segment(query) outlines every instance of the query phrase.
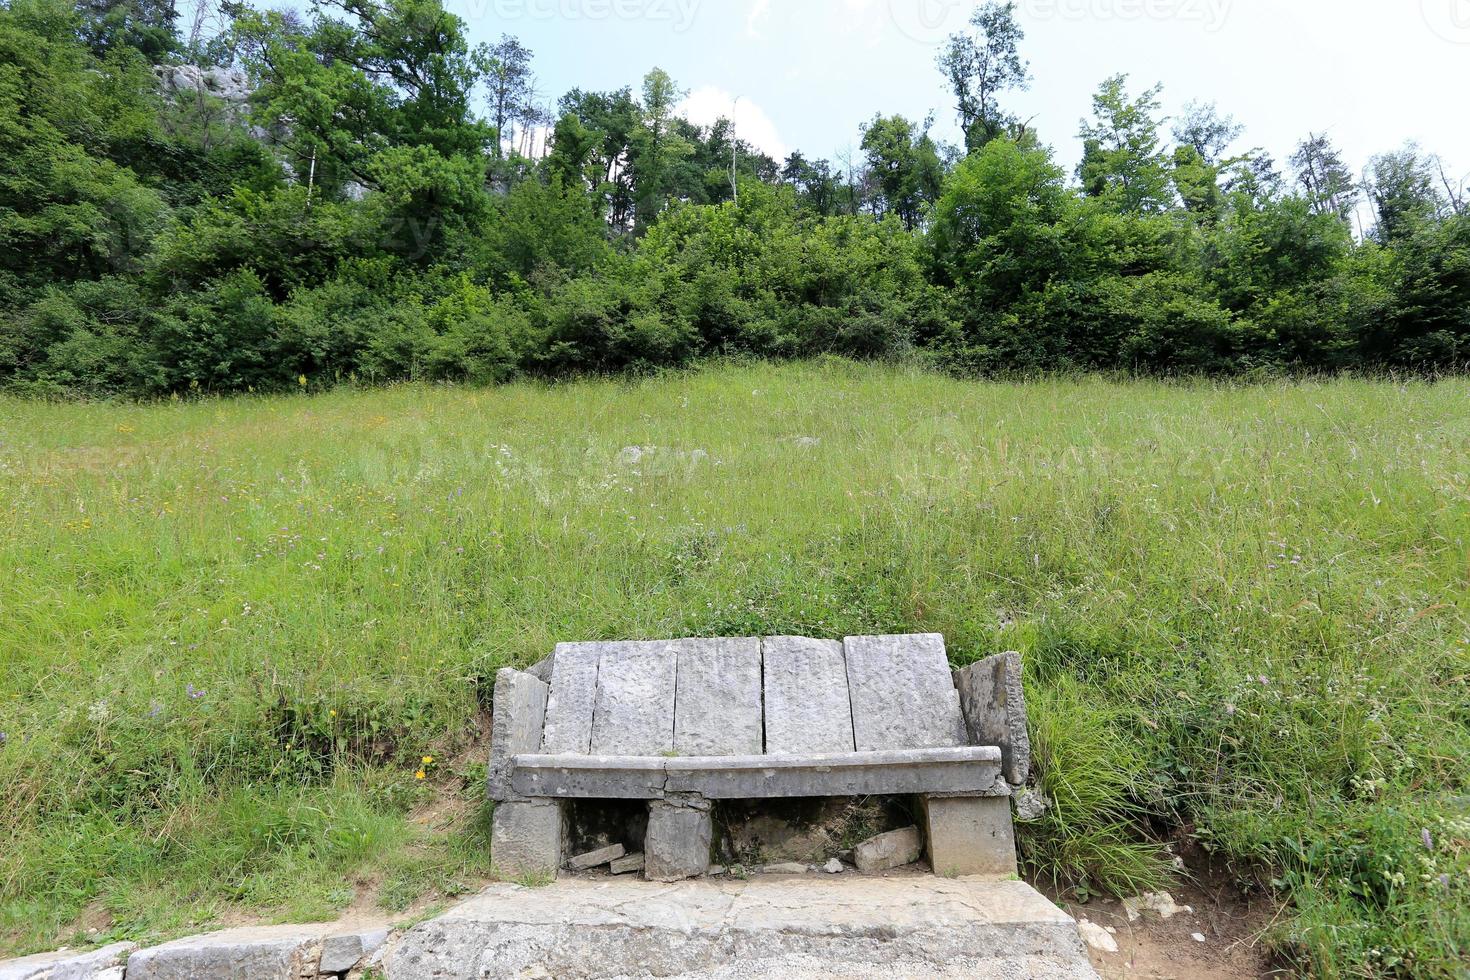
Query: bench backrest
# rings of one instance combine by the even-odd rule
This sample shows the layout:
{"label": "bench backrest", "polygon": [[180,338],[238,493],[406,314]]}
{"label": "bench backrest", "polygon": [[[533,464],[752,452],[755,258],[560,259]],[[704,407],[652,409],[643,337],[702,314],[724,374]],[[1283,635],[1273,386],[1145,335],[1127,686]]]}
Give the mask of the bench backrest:
{"label": "bench backrest", "polygon": [[541,752],[547,755],[644,756],[718,756],[810,754],[959,747],[970,742],[942,635],[925,634],[888,637],[854,637],[841,642],[790,637],[561,644],[551,658]]}

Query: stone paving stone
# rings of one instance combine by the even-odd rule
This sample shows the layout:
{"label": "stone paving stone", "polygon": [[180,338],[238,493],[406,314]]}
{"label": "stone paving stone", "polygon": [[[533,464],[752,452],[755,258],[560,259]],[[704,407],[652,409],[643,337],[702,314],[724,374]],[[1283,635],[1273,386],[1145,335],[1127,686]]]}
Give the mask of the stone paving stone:
{"label": "stone paving stone", "polygon": [[551,660],[551,678],[541,750],[546,754],[587,754],[590,750],[600,657],[603,644],[574,643],[558,645]]}
{"label": "stone paving stone", "polygon": [[865,751],[950,747],[966,745],[967,738],[958,694],[945,651],[943,636],[936,634],[849,638],[844,642],[856,750]]}
{"label": "stone paving stone", "polygon": [[573,871],[588,871],[613,862],[624,857],[627,852],[623,844],[616,844],[576,856],[567,862],[567,868]]}
{"label": "stone paving stone", "polygon": [[677,659],[677,644],[670,642],[610,643],[601,646],[591,743],[591,754],[601,756],[669,756],[674,751],[674,713]]}
{"label": "stone paving stone", "polygon": [[865,873],[874,873],[904,867],[918,861],[922,852],[922,837],[917,827],[910,827],[878,835],[854,847],[854,861],[858,869]]}
{"label": "stone paving stone", "polygon": [[726,756],[760,754],[763,750],[762,665],[760,639],[684,640],[677,645],[674,752],[681,756]]}
{"label": "stone paving stone", "polygon": [[501,801],[513,799],[515,795],[511,785],[511,761],[516,755],[537,753],[540,749],[549,687],[530,674],[507,669],[497,673],[493,699],[491,753],[489,768],[489,794],[491,799]]}
{"label": "stone paving stone", "polygon": [[843,645],[839,642],[792,637],[771,637],[762,641],[765,703],[765,753],[770,755],[854,752],[853,722]]}
{"label": "stone paving stone", "polygon": [[203,978],[226,978],[233,980],[297,980],[314,967],[324,928],[320,926],[279,926],[234,929],[180,940],[133,953],[128,960],[125,974],[128,980],[199,980]]}
{"label": "stone paving stone", "polygon": [[1001,747],[1003,772],[1008,783],[1019,786],[1027,782],[1030,766],[1030,746],[1026,723],[1021,656],[1017,653],[1004,653],[979,662],[954,673],[970,742],[974,745],[995,745]]}
{"label": "stone paving stone", "polygon": [[947,877],[978,875],[1003,876],[1015,875],[1018,869],[1009,800],[1003,797],[987,798],[958,798],[924,797],[922,803],[930,863],[935,874]]}

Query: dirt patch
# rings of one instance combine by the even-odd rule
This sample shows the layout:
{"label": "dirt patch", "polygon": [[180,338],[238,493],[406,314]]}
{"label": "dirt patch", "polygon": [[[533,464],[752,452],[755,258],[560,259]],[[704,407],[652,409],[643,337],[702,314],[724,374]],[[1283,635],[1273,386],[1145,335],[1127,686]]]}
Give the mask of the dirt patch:
{"label": "dirt patch", "polygon": [[1084,905],[1061,897],[1056,902],[1080,922],[1087,920],[1106,930],[1119,947],[1116,954],[1089,947],[1092,963],[1104,980],[1148,978],[1157,980],[1238,980],[1289,975],[1273,959],[1261,938],[1278,917],[1278,906],[1262,898],[1245,896],[1229,883],[1184,883],[1167,891],[1178,905],[1190,907],[1165,920],[1157,911],[1145,909],[1131,922],[1123,902],[1113,899],[1093,899]]}

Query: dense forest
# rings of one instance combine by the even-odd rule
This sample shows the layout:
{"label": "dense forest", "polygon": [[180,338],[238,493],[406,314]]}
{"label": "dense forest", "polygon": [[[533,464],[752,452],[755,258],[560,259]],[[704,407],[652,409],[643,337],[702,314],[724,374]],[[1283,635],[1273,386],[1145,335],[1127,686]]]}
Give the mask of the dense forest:
{"label": "dense forest", "polygon": [[1451,370],[1470,356],[1470,201],[1433,156],[1412,146],[1378,155],[1359,176],[1327,138],[1309,133],[1284,162],[1243,146],[1241,125],[1211,104],[1192,104],[1177,119],[1163,119],[1159,92],[1119,75],[1102,81],[1082,130],[1084,158],[1069,170],[1007,102],[1031,77],[1013,4],[990,2],[936,52],[935,92],[960,123],[964,146],[945,145],[926,121],[875,113],[852,160],[772,159],[736,139],[727,120],[705,128],[681,118],[679,83],[655,68],[635,88],[567,92],[552,109],[534,100],[534,54],[512,37],[476,47],[438,0],[320,0],[305,14],[228,2],[186,25],[172,0],[4,0],[0,23],[0,384],[38,394],[225,392],[401,379],[495,381],[513,376],[677,365],[708,356],[910,356],[953,370],[984,373],[1071,369],[1225,373],[1357,369]]}

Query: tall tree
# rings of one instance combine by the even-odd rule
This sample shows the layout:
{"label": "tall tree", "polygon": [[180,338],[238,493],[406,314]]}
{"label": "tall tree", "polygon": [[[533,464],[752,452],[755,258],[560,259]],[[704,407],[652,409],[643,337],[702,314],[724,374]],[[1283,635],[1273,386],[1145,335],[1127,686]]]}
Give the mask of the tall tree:
{"label": "tall tree", "polygon": [[878,116],[865,126],[862,145],[876,193],[875,212],[896,215],[908,230],[916,229],[938,197],[943,183],[943,170],[935,143],[928,133],[933,119],[926,119],[922,127],[899,115],[889,117]]}
{"label": "tall tree", "polygon": [[1335,215],[1346,223],[1356,207],[1358,199],[1358,187],[1352,173],[1343,161],[1340,153],[1326,135],[1309,134],[1308,138],[1300,143],[1289,160],[1309,205],[1314,213]]}
{"label": "tall tree", "polygon": [[939,56],[937,65],[948,81],[956,102],[956,109],[967,148],[973,152],[1009,130],[1014,137],[1025,129],[1000,107],[1000,98],[1007,90],[1027,88],[1030,80],[1028,63],[1019,55],[1019,47],[1025,36],[1015,17],[1015,3],[989,0],[974,11],[970,20],[971,31],[951,34]]}
{"label": "tall tree", "polygon": [[1410,144],[1399,150],[1375,156],[1370,162],[1364,184],[1375,213],[1376,223],[1373,234],[1380,242],[1391,243],[1407,237],[1421,224],[1441,216],[1444,210],[1444,202],[1438,191],[1432,162],[1421,154],[1416,146]]}
{"label": "tall tree", "polygon": [[1156,213],[1166,210],[1173,202],[1167,163],[1161,150],[1159,110],[1161,86],[1156,85],[1132,100],[1126,91],[1127,75],[1119,74],[1106,79],[1093,98],[1094,119],[1082,122],[1080,135],[1084,143],[1084,156],[1078,168],[1078,176],[1086,193],[1099,198],[1121,213]]}
{"label": "tall tree", "polygon": [[496,134],[494,149],[497,158],[503,155],[503,149],[512,136],[510,129],[512,122],[523,119],[528,110],[533,109],[531,94],[531,74],[532,52],[511,35],[504,35],[496,45],[476,51],[476,55],[485,80],[490,113],[489,121],[494,126]]}
{"label": "tall tree", "polygon": [[656,67],[646,75],[643,84],[640,125],[635,134],[630,161],[634,182],[634,232],[641,233],[649,227],[666,206],[673,182],[672,178],[676,163],[692,153],[692,147],[674,128],[674,111],[684,94],[666,71]]}

